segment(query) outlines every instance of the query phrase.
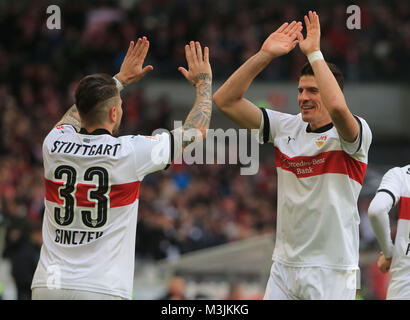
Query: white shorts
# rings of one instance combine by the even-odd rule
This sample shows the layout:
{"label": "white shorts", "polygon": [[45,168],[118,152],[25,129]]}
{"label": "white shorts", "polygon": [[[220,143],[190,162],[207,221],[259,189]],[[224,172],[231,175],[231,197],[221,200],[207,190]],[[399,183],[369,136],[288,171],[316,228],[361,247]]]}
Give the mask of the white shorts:
{"label": "white shorts", "polygon": [[127,300],[122,297],[106,294],[82,290],[60,289],[50,289],[42,287],[32,288],[32,300]]}
{"label": "white shorts", "polygon": [[264,300],[354,300],[356,296],[357,280],[357,270],[343,270],[315,267],[291,267],[277,262],[273,262],[264,297]]}

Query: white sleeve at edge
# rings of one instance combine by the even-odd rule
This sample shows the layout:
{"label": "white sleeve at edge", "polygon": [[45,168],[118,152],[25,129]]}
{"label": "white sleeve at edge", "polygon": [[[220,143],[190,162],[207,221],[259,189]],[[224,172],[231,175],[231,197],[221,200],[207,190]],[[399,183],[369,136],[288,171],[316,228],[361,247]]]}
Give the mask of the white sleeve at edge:
{"label": "white sleeve at edge", "polygon": [[370,222],[377,239],[382,250],[386,258],[391,258],[393,253],[393,243],[391,237],[390,225],[389,216],[389,212],[393,205],[393,199],[389,193],[383,192],[377,192],[369,207],[368,212]]}

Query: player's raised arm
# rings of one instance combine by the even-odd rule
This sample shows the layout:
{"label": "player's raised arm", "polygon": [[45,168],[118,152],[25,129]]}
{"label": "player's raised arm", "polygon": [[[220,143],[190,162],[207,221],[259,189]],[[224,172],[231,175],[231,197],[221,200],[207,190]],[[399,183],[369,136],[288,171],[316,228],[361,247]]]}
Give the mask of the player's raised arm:
{"label": "player's raised arm", "polygon": [[[188,145],[193,142],[205,138],[207,129],[209,128],[212,110],[212,72],[209,60],[209,48],[205,47],[203,53],[202,51],[200,43],[192,41],[187,45],[185,47],[185,53],[188,66],[188,70],[182,67],[177,68],[183,75],[195,88],[196,95],[194,104],[185,121],[182,127],[174,130],[175,146],[182,146],[182,150]],[[185,134],[188,134],[190,138],[186,138]]]}
{"label": "player's raised arm", "polygon": [[320,51],[320,27],[319,18],[316,12],[309,11],[308,16],[304,17],[307,33],[306,38],[303,38],[302,32],[297,33],[299,42],[299,46],[301,50],[308,58],[313,70],[315,79],[323,102],[328,111],[333,122],[338,132],[343,139],[349,142],[354,142],[358,136],[359,126],[356,120],[348,108],[343,93],[336,80],[324,59]]}
{"label": "player's raised arm", "polygon": [[138,38],[137,42],[131,41],[128,50],[118,73],[114,76],[124,87],[133,83],[138,82],[142,78],[149,72],[153,70],[153,66],[150,65],[143,67],[144,61],[146,57],[149,47],[149,42],[146,37]]}
{"label": "player's raised arm", "polygon": [[[114,77],[115,82],[116,80],[118,90],[120,91],[128,85],[137,82],[154,68],[150,65],[143,67],[144,62],[149,48],[149,42],[146,37],[142,37],[135,42],[131,41],[125,57],[122,64],[119,72]],[[72,125],[78,132],[81,128],[81,119],[79,113],[75,104],[74,103],[64,115],[56,125],[56,126],[65,124]]]}
{"label": "player's raised arm", "polygon": [[245,62],[239,69],[235,71],[213,96],[213,100],[219,109],[241,127],[251,129],[259,129],[262,116],[261,110],[251,102],[243,97],[254,78],[274,59],[291,51],[297,45],[297,33],[302,30],[302,23],[294,21],[291,24],[284,23],[266,39],[259,51]]}

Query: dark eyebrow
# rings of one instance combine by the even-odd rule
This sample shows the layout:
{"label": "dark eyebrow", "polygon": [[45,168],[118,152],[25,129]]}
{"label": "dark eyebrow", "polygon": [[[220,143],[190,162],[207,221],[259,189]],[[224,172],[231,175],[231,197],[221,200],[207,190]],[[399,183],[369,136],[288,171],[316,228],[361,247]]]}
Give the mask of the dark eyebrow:
{"label": "dark eyebrow", "polygon": [[318,91],[320,90],[316,87],[308,87],[304,88],[298,87],[298,91],[305,89],[309,91]]}

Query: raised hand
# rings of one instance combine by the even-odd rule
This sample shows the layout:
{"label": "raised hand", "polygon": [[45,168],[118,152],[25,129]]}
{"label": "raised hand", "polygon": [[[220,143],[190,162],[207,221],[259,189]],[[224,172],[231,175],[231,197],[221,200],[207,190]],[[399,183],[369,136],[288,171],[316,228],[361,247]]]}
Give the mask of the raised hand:
{"label": "raised hand", "polygon": [[212,81],[212,72],[211,67],[209,61],[209,50],[206,46],[203,53],[199,42],[190,41],[189,45],[185,45],[185,53],[188,66],[188,70],[182,67],[177,68],[183,75],[192,85],[196,87],[198,83],[202,80]]}
{"label": "raised hand", "polygon": [[147,54],[149,47],[149,42],[146,37],[138,38],[137,42],[131,41],[127,52],[123,62],[121,66],[120,71],[115,77],[125,86],[138,81],[143,77],[149,72],[153,70],[153,67],[150,65],[143,67],[143,64]]}
{"label": "raised hand", "polygon": [[308,16],[304,15],[304,19],[306,27],[306,39],[304,39],[302,33],[298,31],[297,35],[299,43],[299,46],[302,52],[307,56],[311,53],[315,51],[320,51],[320,28],[319,17],[316,12],[309,11]]}
{"label": "raised hand", "polygon": [[294,48],[298,42],[297,37],[297,33],[301,31],[303,27],[301,22],[294,21],[289,24],[287,22],[283,24],[265,40],[261,48],[261,51],[264,52],[273,58],[286,54]]}

